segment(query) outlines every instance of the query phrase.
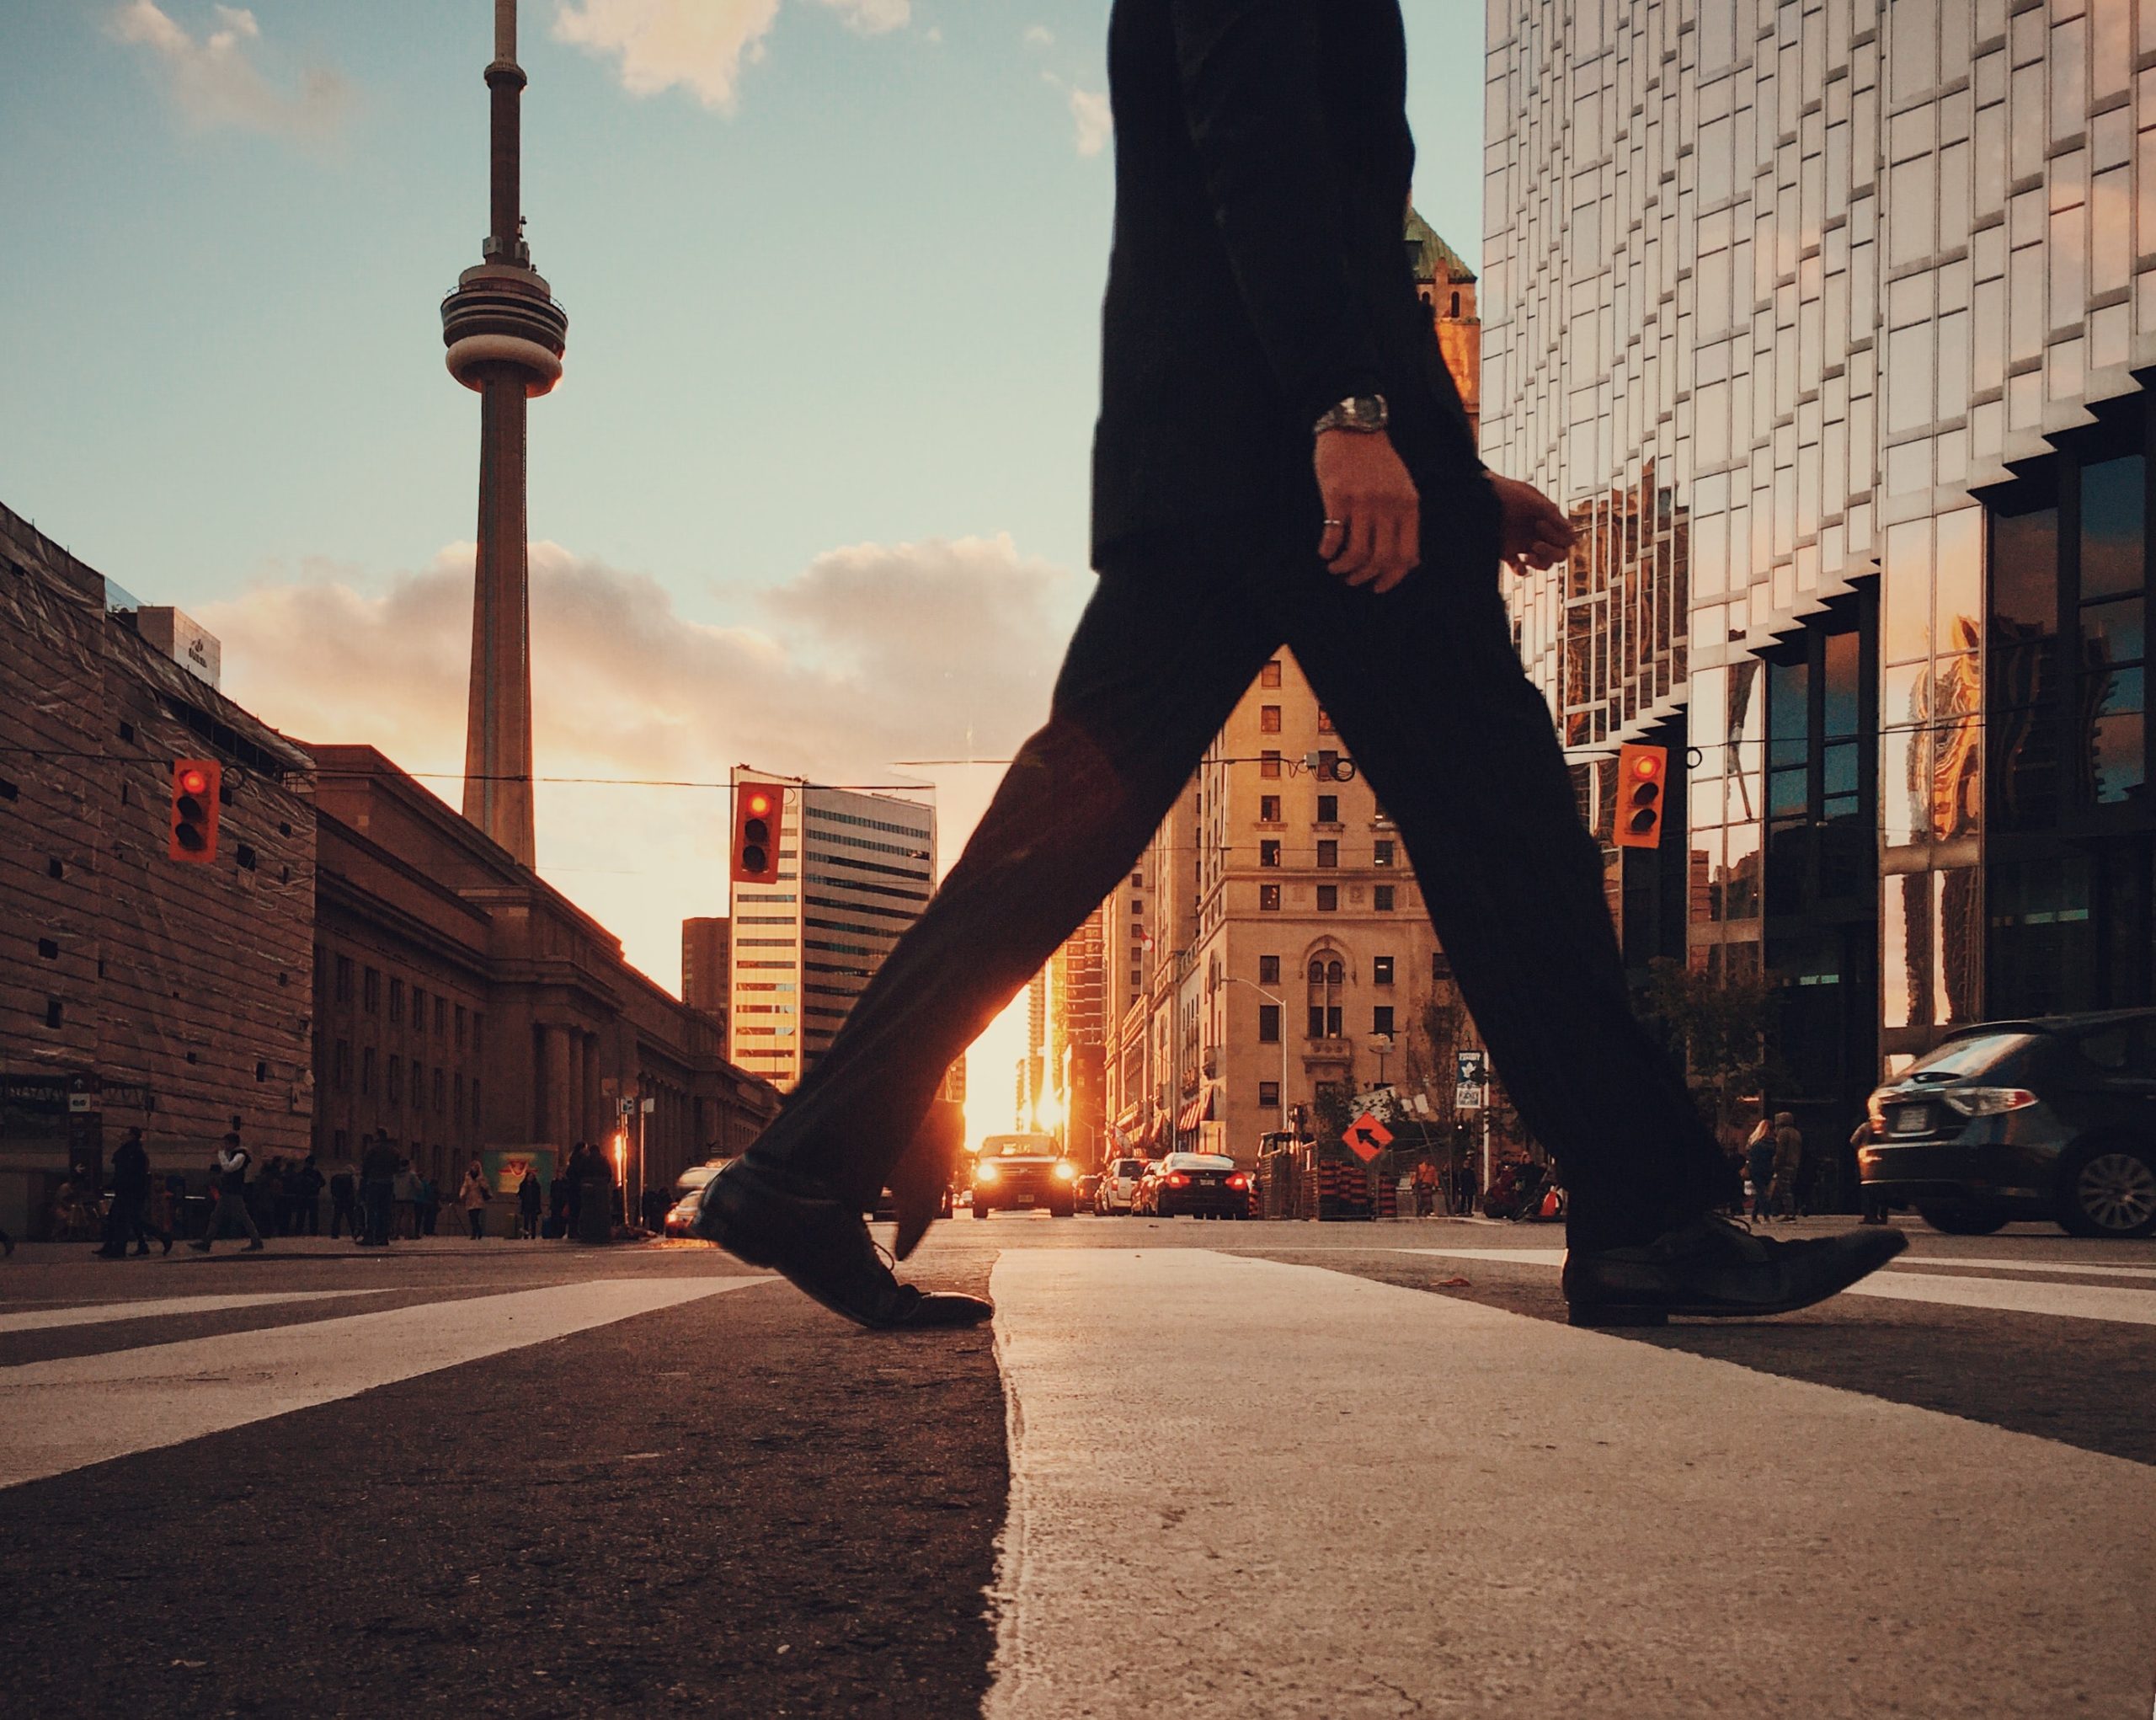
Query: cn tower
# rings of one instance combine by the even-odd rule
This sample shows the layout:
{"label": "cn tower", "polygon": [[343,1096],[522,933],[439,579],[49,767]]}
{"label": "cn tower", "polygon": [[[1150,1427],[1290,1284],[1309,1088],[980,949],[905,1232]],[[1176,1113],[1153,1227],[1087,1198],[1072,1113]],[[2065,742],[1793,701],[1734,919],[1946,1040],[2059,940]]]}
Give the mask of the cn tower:
{"label": "cn tower", "polygon": [[516,61],[516,0],[494,0],[495,52],[483,75],[490,93],[491,225],[479,264],[466,270],[440,307],[447,366],[455,379],[481,395],[482,439],[463,815],[527,868],[535,863],[529,584],[526,514],[526,401],[550,392],[562,374],[568,318],[533,266],[521,232],[520,110],[526,75]]}

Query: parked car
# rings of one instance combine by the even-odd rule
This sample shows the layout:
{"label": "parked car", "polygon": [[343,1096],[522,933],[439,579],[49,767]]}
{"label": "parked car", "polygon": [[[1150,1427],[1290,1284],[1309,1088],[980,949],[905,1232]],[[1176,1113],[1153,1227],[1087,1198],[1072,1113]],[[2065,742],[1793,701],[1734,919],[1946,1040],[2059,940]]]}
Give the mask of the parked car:
{"label": "parked car", "polygon": [[1054,1217],[1069,1217],[1075,1214],[1078,1168],[1063,1156],[1055,1138],[1046,1135],[990,1135],[984,1141],[974,1162],[972,1210],[975,1219],[986,1219],[993,1210],[1044,1208]]}
{"label": "parked car", "polygon": [[1098,1189],[1102,1179],[1100,1172],[1084,1172],[1078,1177],[1075,1187],[1076,1211],[1094,1212]]}
{"label": "parked car", "polygon": [[[895,1195],[893,1190],[887,1187],[880,1190],[873,1216],[878,1221],[895,1221],[898,1215]],[[942,1192],[937,1215],[938,1218],[948,1218],[953,1215],[955,1203],[954,1191],[947,1183]]]}
{"label": "parked car", "polygon": [[694,1235],[693,1226],[700,1207],[702,1189],[699,1187],[680,1196],[664,1215],[661,1227],[662,1236],[670,1238],[690,1237]]}
{"label": "parked car", "polygon": [[2156,1008],[1983,1024],[1964,1029],[1870,1098],[1870,1138],[1858,1151],[1860,1181],[1891,1200],[1909,1202],[1932,1227],[1954,1234],[1987,1235],[2016,1220],[2048,1219],[2079,1236],[2126,1238],[2156,1235]]}
{"label": "parked car", "polygon": [[1238,1168],[1232,1156],[1190,1152],[1171,1152],[1149,1167],[1143,1194],[1144,1210],[1150,1215],[1166,1218],[1187,1214],[1196,1218],[1248,1218],[1250,1178]]}
{"label": "parked car", "polygon": [[699,1194],[728,1161],[722,1159],[714,1159],[686,1168],[675,1180],[674,1189],[677,1198]]}
{"label": "parked car", "polygon": [[1102,1173],[1094,1197],[1094,1210],[1098,1215],[1129,1215],[1147,1162],[1136,1156],[1124,1156],[1110,1160]]}

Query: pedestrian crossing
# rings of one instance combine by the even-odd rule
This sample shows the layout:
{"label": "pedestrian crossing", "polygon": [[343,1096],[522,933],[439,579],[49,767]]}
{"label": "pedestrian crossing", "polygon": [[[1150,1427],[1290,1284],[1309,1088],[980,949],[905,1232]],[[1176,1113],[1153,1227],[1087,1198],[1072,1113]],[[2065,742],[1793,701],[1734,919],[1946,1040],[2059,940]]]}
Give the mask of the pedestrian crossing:
{"label": "pedestrian crossing", "polygon": [[[1967,1270],[2006,1268],[2065,1273],[2141,1273],[2140,1269],[2049,1265],[2032,1268],[2024,1263],[1941,1258],[1926,1261],[1904,1258],[1844,1293],[1848,1295],[1975,1310],[2156,1326],[2156,1291],[2101,1285],[2056,1285],[1968,1276]],[[1564,1260],[1563,1249],[1453,1249],[1417,1247],[1388,1252],[1468,1262],[1491,1261],[1559,1269]]]}
{"label": "pedestrian crossing", "polygon": [[347,1290],[201,1295],[127,1301],[99,1304],[58,1306],[0,1314],[0,1334],[257,1308],[281,1304],[302,1303],[386,1294],[379,1289]]}
{"label": "pedestrian crossing", "polygon": [[[422,1305],[0,1368],[0,1488],[197,1438],[358,1394],[416,1376],[771,1280],[758,1277],[731,1276],[586,1281],[465,1299]],[[280,1296],[173,1299],[247,1305],[303,1300],[319,1292]],[[157,1304],[117,1305],[140,1311]]]}
{"label": "pedestrian crossing", "polygon": [[[992,1276],[1011,1432],[1011,1505],[1000,1553],[993,1720],[1113,1719],[1164,1712],[1358,1717],[1407,1713],[1678,1720],[1677,1717],[2146,1714],[2156,1624],[2156,1472],[2130,1461],[1930,1410],[1336,1271],[1195,1249],[1008,1251]],[[1555,1250],[1433,1251],[1440,1258],[1555,1264]]]}

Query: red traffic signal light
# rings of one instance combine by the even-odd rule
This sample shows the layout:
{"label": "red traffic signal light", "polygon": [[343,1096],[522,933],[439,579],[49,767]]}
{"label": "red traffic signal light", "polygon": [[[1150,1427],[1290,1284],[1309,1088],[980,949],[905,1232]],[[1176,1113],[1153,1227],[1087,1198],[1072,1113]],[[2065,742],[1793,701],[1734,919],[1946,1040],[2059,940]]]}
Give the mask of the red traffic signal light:
{"label": "red traffic signal light", "polygon": [[1617,847],[1650,849],[1659,847],[1667,800],[1668,752],[1663,747],[1625,744],[1620,750],[1614,837]]}
{"label": "red traffic signal light", "polygon": [[778,839],[783,792],[776,784],[744,783],[735,785],[735,803],[730,875],[734,883],[772,884],[779,879]]}
{"label": "red traffic signal light", "polygon": [[173,763],[172,777],[168,858],[183,863],[205,863],[215,859],[216,852],[221,768],[216,761],[182,759]]}

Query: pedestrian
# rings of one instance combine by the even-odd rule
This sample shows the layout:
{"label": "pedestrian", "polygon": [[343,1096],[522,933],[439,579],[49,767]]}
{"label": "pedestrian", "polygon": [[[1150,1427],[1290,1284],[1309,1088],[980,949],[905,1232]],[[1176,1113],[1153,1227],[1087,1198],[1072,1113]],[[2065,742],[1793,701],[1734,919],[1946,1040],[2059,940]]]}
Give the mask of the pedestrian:
{"label": "pedestrian", "polygon": [[427,1174],[424,1170],[415,1167],[414,1172],[417,1181],[417,1234],[431,1237],[436,1234],[437,1219],[440,1201],[440,1188],[438,1181]]}
{"label": "pedestrian", "polygon": [[517,1197],[520,1238],[527,1240],[536,1239],[544,1199],[537,1164],[534,1162],[528,1166],[518,1186]]}
{"label": "pedestrian", "polygon": [[1851,1151],[1859,1155],[1859,1185],[1862,1225],[1881,1226],[1888,1223],[1890,1201],[1881,1189],[1862,1179],[1860,1154],[1875,1137],[1872,1122],[1868,1116],[1858,1124],[1850,1138]]}
{"label": "pedestrian", "polygon": [[215,1158],[216,1203],[205,1236],[189,1245],[197,1253],[210,1253],[214,1242],[237,1228],[243,1229],[249,1239],[245,1252],[259,1252],[266,1246],[248,1202],[248,1177],[251,1158],[237,1132],[227,1132]]}
{"label": "pedestrian", "polygon": [[566,1234],[573,1237],[579,1233],[586,1177],[586,1159],[590,1151],[588,1142],[578,1141],[574,1146],[565,1163],[561,1180],[567,1184]]}
{"label": "pedestrian", "polygon": [[643,1229],[654,1234],[663,1234],[665,1216],[671,1205],[664,1189],[658,1187],[647,1187],[643,1192],[640,1200],[640,1214]]}
{"label": "pedestrian", "polygon": [[287,1181],[294,1212],[294,1233],[313,1237],[320,1235],[320,1200],[326,1182],[312,1153],[309,1152]]}
{"label": "pedestrian", "polygon": [[1749,1190],[1749,1217],[1753,1222],[1764,1221],[1770,1215],[1774,1156],[1773,1121],[1762,1107],[1762,1114],[1746,1139],[1743,1147],[1745,1173]]}
{"label": "pedestrian", "polygon": [[130,1128],[112,1157],[112,1202],[107,1214],[104,1245],[97,1253],[105,1258],[122,1258],[131,1240],[137,1258],[148,1255],[150,1238],[157,1238],[168,1255],[173,1247],[172,1235],[155,1224],[149,1210],[152,1183],[141,1128]]}
{"label": "pedestrian", "polygon": [[1820,1301],[1886,1262],[1902,1243],[1892,1231],[1774,1245],[1716,1215],[1721,1157],[1673,1061],[1633,1014],[1595,842],[1585,830],[1547,702],[1520,669],[1499,564],[1545,570],[1566,559],[1574,534],[1562,510],[1528,485],[1486,473],[1401,238],[1415,155],[1405,111],[1406,33],[1398,0],[1113,0],[1108,54],[1118,200],[1104,307],[1102,407],[1094,448],[1093,558],[1100,577],[1057,680],[1048,725],[1025,744],[958,863],[766,1130],[706,1186],[699,1231],[871,1327],[975,1323],[992,1311],[984,1301],[903,1286],[878,1255],[861,1215],[894,1189],[903,1259],[934,1219],[945,1168],[913,1140],[948,1066],[1130,868],[1258,672],[1289,648],[1397,829],[1457,983],[1527,1129],[1563,1158],[1572,1196],[1563,1289],[1576,1322],[1657,1322],[1673,1312],[1755,1316]]}
{"label": "pedestrian", "polygon": [[1798,1215],[1797,1182],[1803,1160],[1803,1140],[1791,1113],[1782,1110],[1774,1118],[1771,1172],[1776,1215],[1785,1222],[1794,1222]]}
{"label": "pedestrian", "polygon": [[365,1229],[360,1240],[362,1246],[387,1247],[390,1242],[393,1215],[395,1182],[399,1160],[386,1131],[378,1132],[363,1155],[359,1177],[360,1197],[364,1210]]}
{"label": "pedestrian", "polygon": [[349,1161],[340,1160],[333,1168],[328,1182],[332,1209],[330,1237],[334,1241],[341,1233],[351,1236],[355,1242],[360,1240],[360,1224],[358,1199],[358,1179],[354,1167]]}
{"label": "pedestrian", "polygon": [[574,1190],[565,1164],[563,1170],[555,1177],[548,1190],[549,1209],[547,1221],[547,1232],[556,1240],[566,1239],[571,1231]]}
{"label": "pedestrian", "polygon": [[421,1183],[408,1157],[400,1157],[392,1179],[394,1206],[394,1234],[402,1238],[416,1240],[419,1235],[419,1212]]}
{"label": "pedestrian", "polygon": [[490,1194],[480,1161],[475,1158],[471,1163],[464,1177],[460,1193],[460,1200],[466,1215],[470,1241],[483,1239],[485,1213]]}

